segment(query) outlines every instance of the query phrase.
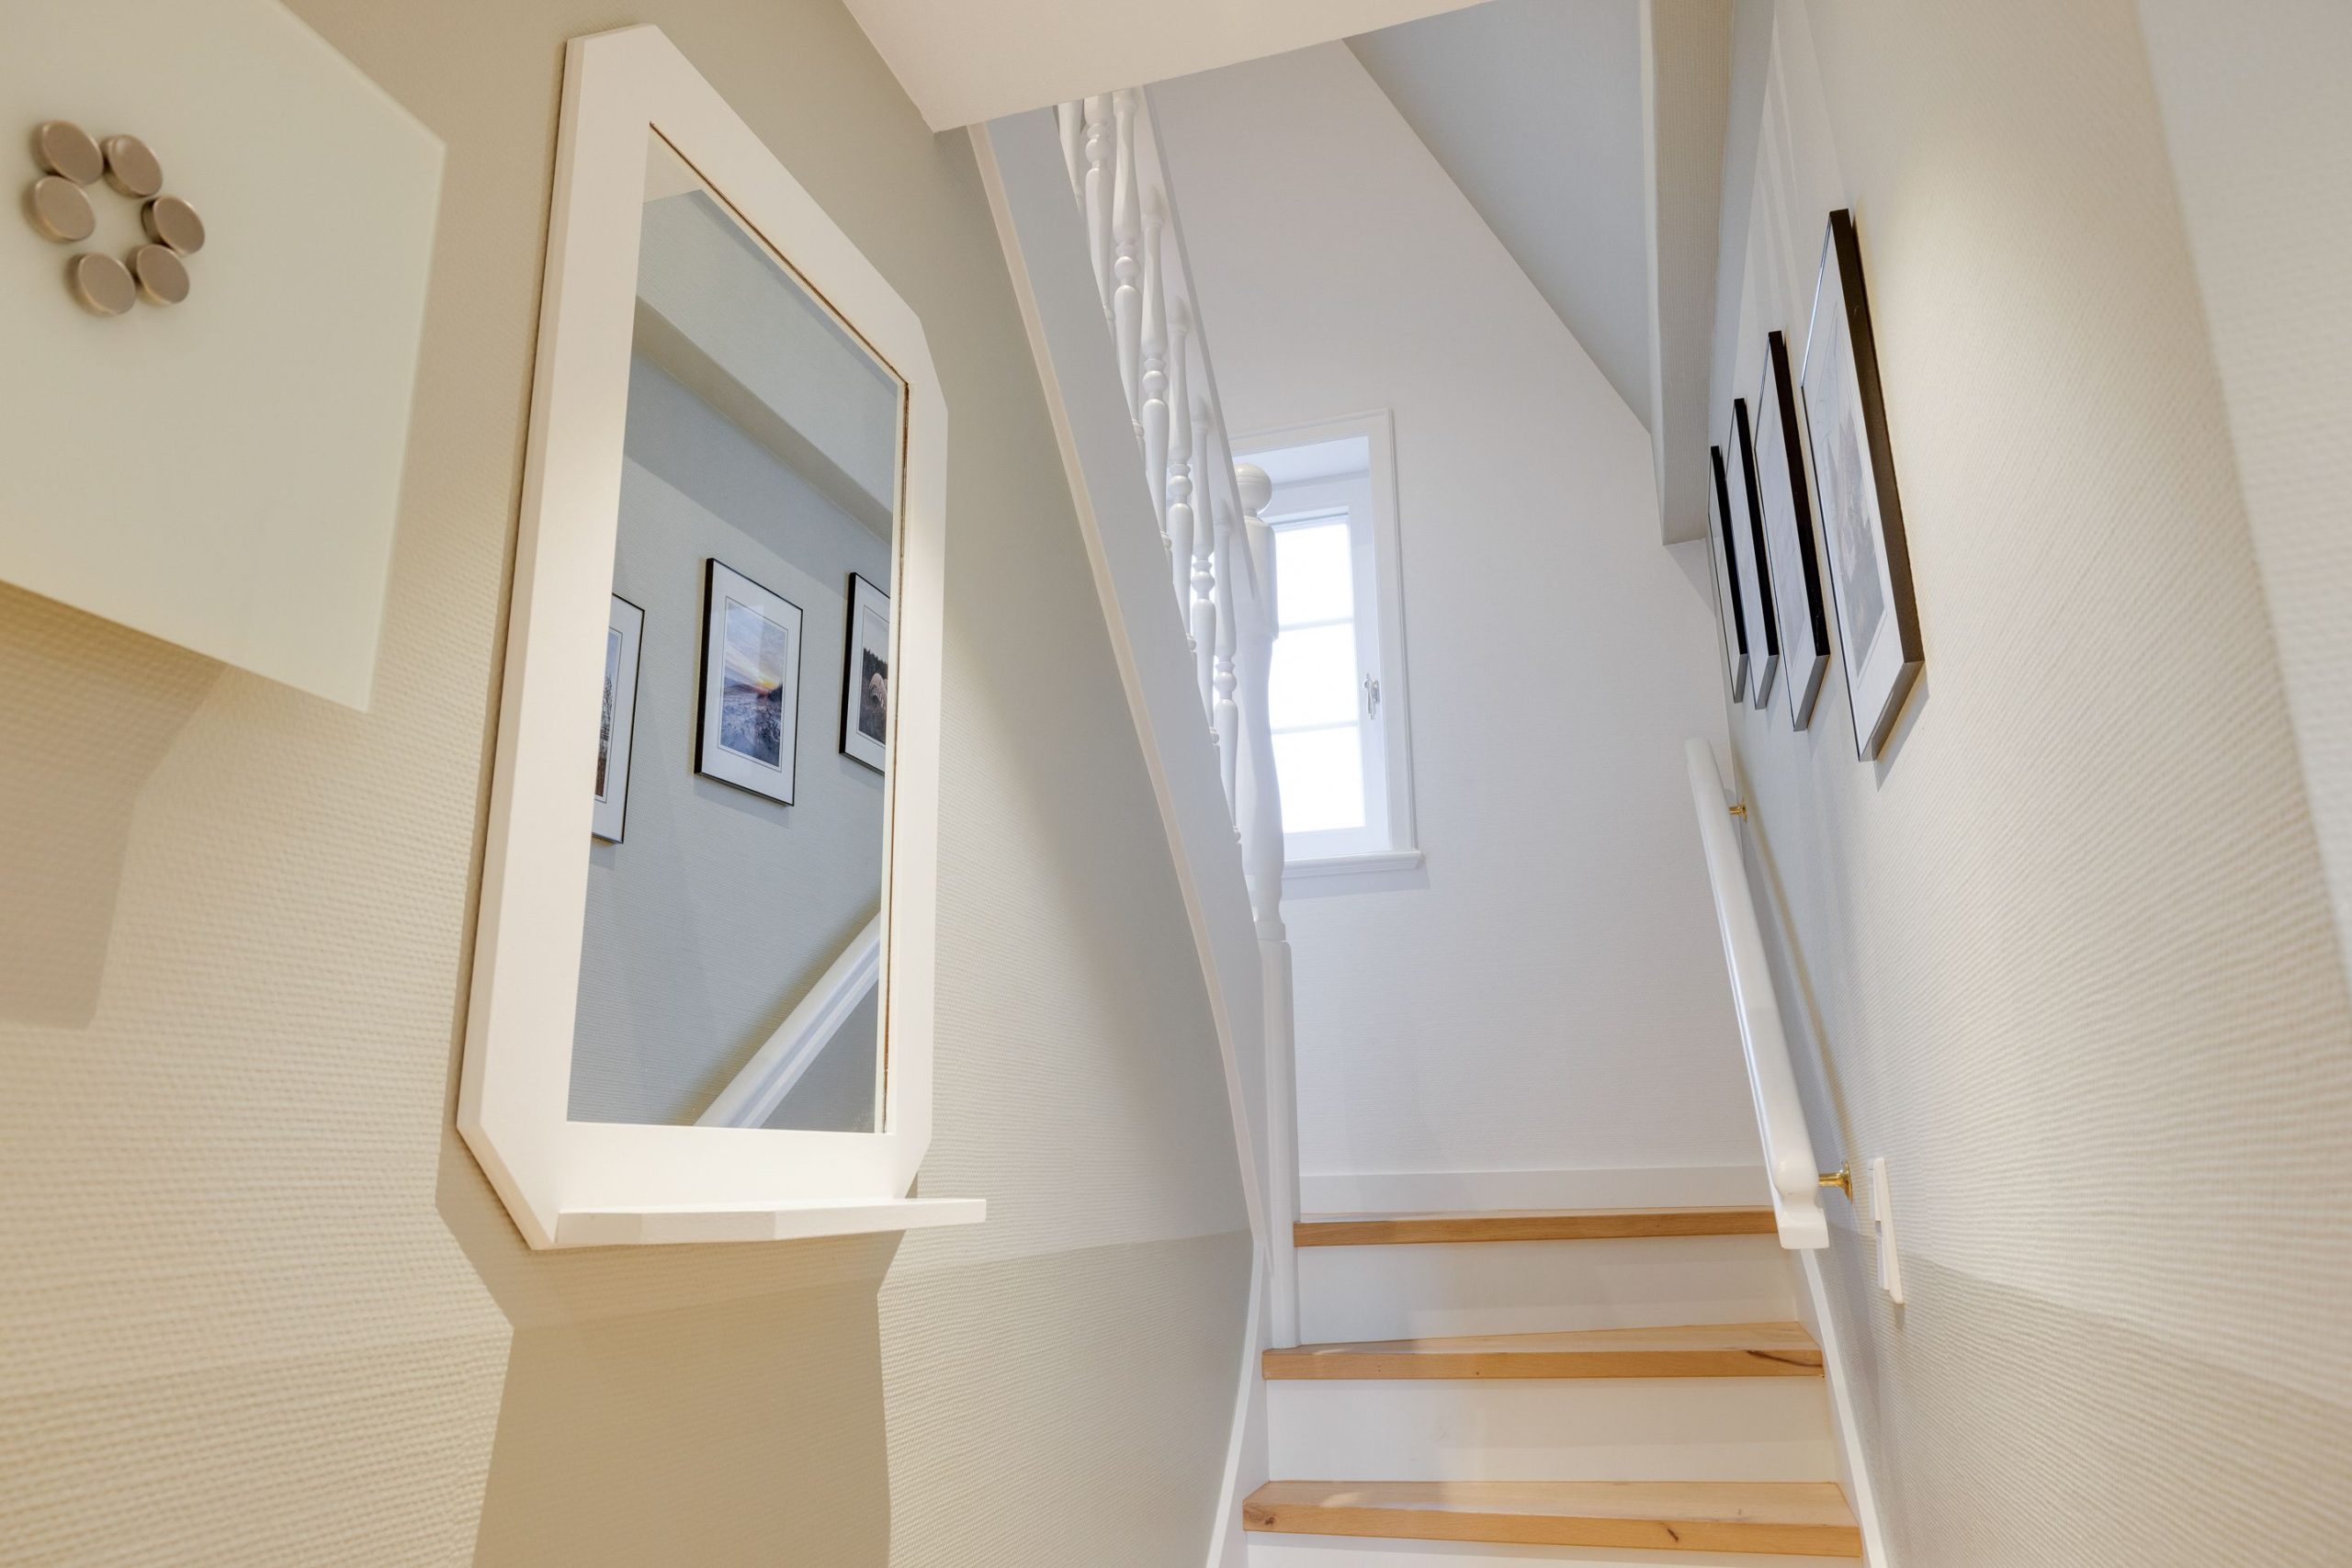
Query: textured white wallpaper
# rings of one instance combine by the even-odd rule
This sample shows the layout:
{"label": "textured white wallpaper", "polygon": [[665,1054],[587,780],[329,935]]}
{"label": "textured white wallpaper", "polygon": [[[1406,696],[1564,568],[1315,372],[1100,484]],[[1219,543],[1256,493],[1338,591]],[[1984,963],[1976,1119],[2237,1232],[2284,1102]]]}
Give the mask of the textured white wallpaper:
{"label": "textured white wallpaper", "polygon": [[1735,714],[1732,741],[1752,805],[1749,846],[1823,1156],[1890,1157],[1909,1304],[1891,1307],[1842,1201],[1829,1264],[1833,1310],[1857,1359],[1859,1416],[1901,1568],[2341,1563],[2352,1511],[2352,1360],[2340,1330],[2352,1273],[2352,1019],[2216,375],[2138,24],[2128,0],[2052,6],[1781,1],[1778,34],[1743,15],[1735,64],[1763,107],[1767,156],[1727,159],[1778,183],[1725,262],[1747,275],[1716,407],[1750,389],[1767,329],[1803,330],[1818,230],[1832,199],[1851,203],[1860,233],[1926,646],[1926,673],[1880,762],[1859,763],[1836,666],[1809,732],[1791,733],[1784,712]]}
{"label": "textured white wallpaper", "polygon": [[[250,678],[8,589],[0,596],[0,1562],[34,1565],[803,1564],[825,1568],[1072,1562],[1198,1568],[1211,1525],[1246,1313],[1250,1253],[1221,1069],[1194,953],[1017,312],[967,141],[933,138],[834,0],[654,0],[624,13],[580,1],[298,0],[299,12],[448,142],[448,172],[375,708],[365,716]],[[451,1130],[469,913],[524,434],[563,39],[631,19],[660,21],[922,314],[951,404],[948,672],[937,1128],[924,1186],[990,1200],[990,1223],[951,1235],[532,1256]],[[1072,1489],[1110,1500],[1073,1520]]]}

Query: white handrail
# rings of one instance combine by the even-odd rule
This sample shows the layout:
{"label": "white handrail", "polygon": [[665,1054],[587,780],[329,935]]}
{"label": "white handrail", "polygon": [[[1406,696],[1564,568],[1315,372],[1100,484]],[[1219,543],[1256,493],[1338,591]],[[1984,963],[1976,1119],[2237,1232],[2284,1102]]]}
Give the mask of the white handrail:
{"label": "white handrail", "polygon": [[854,938],[770,1036],[697,1120],[696,1126],[761,1128],[867,995],[875,990],[881,972],[880,917],[878,913]]}
{"label": "white handrail", "polygon": [[1754,1107],[1772,1190],[1772,1203],[1781,1246],[1792,1249],[1816,1249],[1828,1245],[1827,1222],[1820,1204],[1821,1179],[1805,1120],[1744,863],[1713,754],[1706,741],[1693,738],[1685,744],[1688,771],[1751,1089]]}

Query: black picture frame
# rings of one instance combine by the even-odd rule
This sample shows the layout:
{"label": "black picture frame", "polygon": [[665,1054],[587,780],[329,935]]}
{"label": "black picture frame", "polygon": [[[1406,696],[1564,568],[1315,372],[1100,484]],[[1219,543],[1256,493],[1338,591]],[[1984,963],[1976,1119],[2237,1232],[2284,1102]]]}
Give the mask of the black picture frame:
{"label": "black picture frame", "polygon": [[1722,447],[1710,446],[1714,519],[1713,551],[1716,570],[1719,628],[1722,634],[1730,699],[1735,704],[1744,702],[1750,658]]}
{"label": "black picture frame", "polygon": [[1829,662],[1828,613],[1815,549],[1810,481],[1785,334],[1776,329],[1768,334],[1765,367],[1758,400],[1756,444],[1766,559],[1773,583],[1782,653],[1782,683],[1792,729],[1804,730],[1810,723]]}
{"label": "black picture frame", "polygon": [[[786,806],[795,803],[803,616],[799,606],[714,558],[705,558],[703,633],[695,728],[695,772]],[[730,636],[738,630],[750,634],[747,641]]]}
{"label": "black picture frame", "polygon": [[[888,773],[891,664],[893,652],[890,595],[862,574],[851,572],[847,594],[840,741],[841,753],[878,773]],[[871,734],[865,687],[875,662],[872,619],[879,615],[879,674],[882,681],[880,735]]]}
{"label": "black picture frame", "polygon": [[1925,664],[1914,584],[1857,231],[1849,209],[1829,214],[1799,383],[1825,558],[1860,761],[1878,759]]}
{"label": "black picture frame", "polygon": [[1731,441],[1739,510],[1744,514],[1750,570],[1746,581],[1754,589],[1748,604],[1752,620],[1760,626],[1763,653],[1759,662],[1751,655],[1750,701],[1758,712],[1767,709],[1780,664],[1781,649],[1771,579],[1766,557],[1762,514],[1757,500],[1757,471],[1748,407],[1746,399],[1734,399]]}

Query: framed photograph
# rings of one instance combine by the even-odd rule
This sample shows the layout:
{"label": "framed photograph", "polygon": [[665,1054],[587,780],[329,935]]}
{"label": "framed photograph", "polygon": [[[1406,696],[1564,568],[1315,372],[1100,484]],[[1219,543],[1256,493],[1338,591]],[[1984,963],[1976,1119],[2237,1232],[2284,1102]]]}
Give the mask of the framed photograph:
{"label": "framed photograph", "polygon": [[1723,449],[1719,446],[1710,446],[1714,527],[1711,541],[1714,568],[1719,616],[1731,700],[1736,704],[1744,701],[1750,661],[1749,648],[1740,587]]}
{"label": "framed photograph", "polygon": [[888,760],[891,630],[889,596],[861,574],[850,574],[849,608],[841,728],[841,752],[879,772],[887,771]]}
{"label": "framed photograph", "polygon": [[1758,490],[1782,657],[1782,684],[1793,729],[1804,729],[1809,724],[1828,663],[1827,614],[1814,540],[1812,510],[1797,406],[1784,333],[1775,330],[1768,335],[1766,365],[1757,407],[1756,431]]}
{"label": "framed photograph", "polygon": [[707,560],[704,642],[697,728],[697,772],[788,805],[794,798],[802,613],[798,607],[714,558]]}
{"label": "framed photograph", "polygon": [[615,843],[623,841],[643,617],[640,607],[613,594],[605,652],[603,704],[594,771],[592,834],[596,839]]}
{"label": "framed photograph", "polygon": [[1759,712],[1767,708],[1780,663],[1781,643],[1770,574],[1767,563],[1762,519],[1757,498],[1756,464],[1749,412],[1746,399],[1734,399],[1732,430],[1727,434],[1725,455],[1730,470],[1728,490],[1733,510],[1733,532],[1739,544],[1744,568],[1740,580],[1747,623],[1750,630],[1750,668],[1749,700]]}
{"label": "framed photograph", "polygon": [[1924,662],[1911,574],[1856,232],[1849,211],[1841,209],[1829,216],[1800,379],[1808,446],[1859,757],[1876,759]]}

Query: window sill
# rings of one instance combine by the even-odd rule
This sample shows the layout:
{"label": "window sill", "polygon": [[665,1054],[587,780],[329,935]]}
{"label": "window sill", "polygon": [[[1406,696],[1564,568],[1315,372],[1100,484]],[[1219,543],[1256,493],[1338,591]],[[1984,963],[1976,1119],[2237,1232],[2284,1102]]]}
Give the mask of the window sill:
{"label": "window sill", "polygon": [[1423,853],[1419,849],[1401,850],[1286,862],[1283,870],[1284,881],[1314,880],[1380,874],[1416,870],[1423,864]]}

